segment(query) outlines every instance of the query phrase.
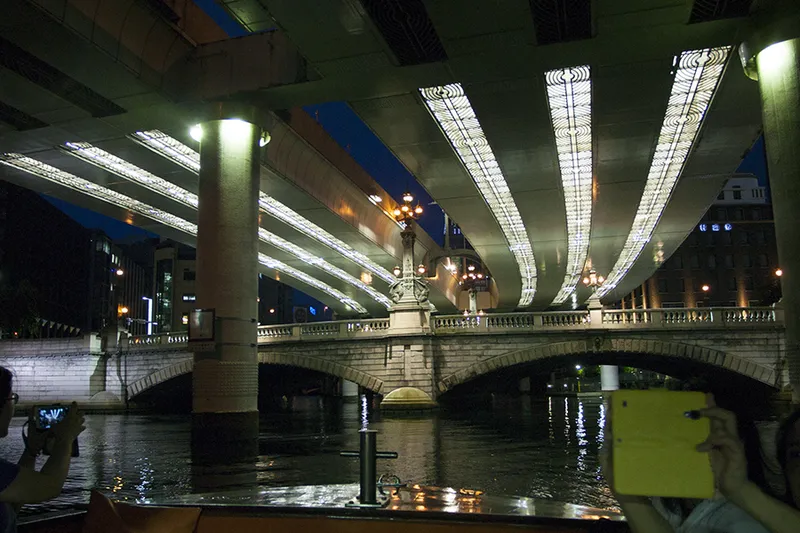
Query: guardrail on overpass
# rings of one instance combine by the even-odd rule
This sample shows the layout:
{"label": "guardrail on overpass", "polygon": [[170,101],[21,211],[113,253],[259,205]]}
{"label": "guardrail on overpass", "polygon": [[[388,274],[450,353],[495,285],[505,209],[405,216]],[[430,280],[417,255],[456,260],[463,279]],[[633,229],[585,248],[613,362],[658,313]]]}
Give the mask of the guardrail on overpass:
{"label": "guardrail on overpass", "polygon": [[[728,307],[724,308],[687,308],[585,311],[504,313],[466,316],[462,315],[431,316],[431,334],[438,335],[518,333],[596,329],[658,329],[731,328],[768,325],[781,326],[783,322],[781,310],[771,307],[751,307],[743,308]],[[278,342],[327,340],[363,338],[379,338],[391,335],[389,318],[380,318],[266,326],[258,326],[258,344]],[[121,347],[135,349],[160,348],[185,348],[189,336],[183,332],[144,336],[134,336],[123,339]]]}

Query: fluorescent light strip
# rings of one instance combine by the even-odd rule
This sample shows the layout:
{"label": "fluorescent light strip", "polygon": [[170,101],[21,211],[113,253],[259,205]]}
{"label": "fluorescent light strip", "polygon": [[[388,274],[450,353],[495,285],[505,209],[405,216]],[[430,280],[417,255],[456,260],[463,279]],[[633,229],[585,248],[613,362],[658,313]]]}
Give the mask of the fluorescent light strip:
{"label": "fluorescent light strip", "polygon": [[[308,236],[329,247],[390,284],[397,280],[387,269],[385,269],[317,225],[311,222],[280,202],[260,191],[259,204],[263,211]],[[136,131],[129,138],[198,175],[200,168],[200,162],[199,153],[177,140],[158,130]]]}
{"label": "fluorescent light strip", "polygon": [[13,153],[0,154],[0,163],[29,173],[119,207],[127,209],[157,221],[165,225],[193,235],[196,235],[196,225],[181,218],[119,193],[21,154]]}
{"label": "fluorescent light strip", "polygon": [[390,299],[367,284],[335,266],[320,258],[312,255],[300,247],[262,228],[259,228],[259,237],[262,242],[268,243],[289,253],[296,256],[306,263],[315,266],[357,288],[367,293],[375,300],[382,304],[388,309],[393,304]]}
{"label": "fluorescent light strip", "polygon": [[[146,171],[116,156],[94,146],[89,143],[74,143],[68,142],[61,148],[69,154],[140,185],[166,197],[177,201],[196,210],[199,202],[197,195]],[[259,237],[261,241],[279,248],[288,253],[296,256],[306,263],[321,269],[333,276],[367,293],[374,299],[388,308],[393,304],[389,298],[343,270],[314,255],[286,240],[262,228],[259,228]]]}
{"label": "fluorescent light strip", "polygon": [[339,291],[299,270],[296,269],[262,253],[259,253],[259,263],[269,268],[277,270],[295,278],[311,286],[334,296],[348,307],[353,309],[362,314],[366,314],[368,311],[355,300],[348,297]]}
{"label": "fluorescent light strip", "polygon": [[199,173],[200,168],[199,153],[175,139],[164,133],[159,130],[149,130],[145,131],[137,131],[127,137],[128,138],[165,157],[196,174]]}
{"label": "fluorescent light strip", "polygon": [[643,193],[629,234],[617,261],[598,293],[603,296],[617,286],[633,265],[650,239],[672,193],[699,132],[707,110],[724,70],[731,47],[716,47],[682,52],[674,61],[675,75],[665,115]]}
{"label": "fluorescent light strip", "polygon": [[142,186],[150,190],[195,209],[198,207],[198,199],[196,195],[139,167],[132,164],[112,154],[85,142],[68,142],[58,148],[69,154],[82,160]]}
{"label": "fluorescent light strip", "polygon": [[461,84],[457,83],[448,85],[423,88],[419,90],[429,110],[445,134],[472,178],[498,223],[517,262],[521,277],[522,289],[517,307],[527,307],[532,301],[536,291],[537,273],[533,252],[527,232],[505,179]]}
{"label": "fluorescent light strip", "polygon": [[560,305],[573,293],[584,269],[589,249],[592,209],[592,174],[591,83],[589,65],[553,70],[545,73],[548,100],[555,137],[565,203],[568,241],[566,270],[562,286],[550,305]]}
{"label": "fluorescent light strip", "polygon": [[[154,220],[166,226],[174,228],[193,236],[197,235],[197,225],[144,203],[101,186],[21,154],[12,153],[0,154],[0,163],[16,169],[24,171],[47,180],[72,189],[115,206],[124,208]],[[333,298],[344,303],[360,313],[367,313],[366,309],[357,302],[340,291],[308,275],[281,262],[263,254],[259,254],[259,262],[270,268],[278,270],[324,292]]]}

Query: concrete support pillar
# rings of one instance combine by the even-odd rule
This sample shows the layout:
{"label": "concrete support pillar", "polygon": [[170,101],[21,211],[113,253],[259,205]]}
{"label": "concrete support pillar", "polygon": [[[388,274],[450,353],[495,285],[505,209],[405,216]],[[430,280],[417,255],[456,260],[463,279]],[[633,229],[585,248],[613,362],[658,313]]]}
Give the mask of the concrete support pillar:
{"label": "concrete support pillar", "polygon": [[220,466],[233,463],[244,464],[257,456],[258,426],[257,300],[259,156],[258,152],[261,128],[253,123],[238,119],[222,119],[203,122],[200,155],[196,293],[198,307],[216,309],[216,348],[212,351],[195,353],[193,379],[192,451],[194,464],[211,464],[217,468],[216,475],[224,475],[236,470],[223,471]]}
{"label": "concrete support pillar", "polygon": [[796,229],[797,214],[800,209],[800,160],[797,156],[797,151],[800,146],[800,37],[771,44],[756,54],[756,63],[762,103],[763,124],[776,230],[780,266],[784,273],[781,279],[783,296],[782,303],[785,315],[786,353],[794,403],[800,403],[800,233]]}
{"label": "concrete support pillar", "polygon": [[619,389],[619,371],[617,366],[609,365],[601,365],[600,369],[601,373],[601,391],[613,391]]}
{"label": "concrete support pillar", "polygon": [[359,387],[356,383],[343,379],[341,382],[341,395],[345,401],[350,401],[354,402],[358,400],[359,394]]}
{"label": "concrete support pillar", "polygon": [[519,380],[519,392],[525,394],[529,394],[531,391],[531,381],[530,377],[524,377]]}

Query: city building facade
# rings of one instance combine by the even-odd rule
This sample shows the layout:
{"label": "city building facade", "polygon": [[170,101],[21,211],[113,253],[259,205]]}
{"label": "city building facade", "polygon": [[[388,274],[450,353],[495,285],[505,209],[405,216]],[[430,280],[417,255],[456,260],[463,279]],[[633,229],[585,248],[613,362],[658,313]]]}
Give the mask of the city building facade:
{"label": "city building facade", "polygon": [[780,298],[780,275],[772,207],[767,197],[767,193],[755,177],[739,177],[730,179],[713,204],[684,242],[652,276],[621,302],[623,308],[652,308],[771,305]]}

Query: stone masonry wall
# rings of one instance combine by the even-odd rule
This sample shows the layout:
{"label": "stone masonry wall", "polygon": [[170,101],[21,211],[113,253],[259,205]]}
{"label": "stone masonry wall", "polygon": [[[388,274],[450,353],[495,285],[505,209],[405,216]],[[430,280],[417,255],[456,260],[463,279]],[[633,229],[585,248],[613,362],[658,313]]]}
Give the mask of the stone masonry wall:
{"label": "stone masonry wall", "polygon": [[[786,383],[783,329],[737,325],[735,330],[712,328],[704,330],[696,328],[661,330],[593,330],[496,335],[474,334],[374,338],[359,340],[336,340],[272,343],[259,346],[260,363],[297,366],[331,374],[383,394],[403,386],[417,387],[434,397],[465,381],[500,368],[551,357],[581,354],[586,362],[608,359],[609,354],[625,352],[646,358],[648,354],[687,359],[726,368],[767,384],[781,386]],[[87,336],[82,338],[0,341],[0,363],[14,370],[17,390],[23,403],[64,402],[73,400],[101,405],[122,405],[127,384],[129,398],[178,375],[191,371],[193,355],[180,345],[152,346],[103,354],[98,336]]]}

